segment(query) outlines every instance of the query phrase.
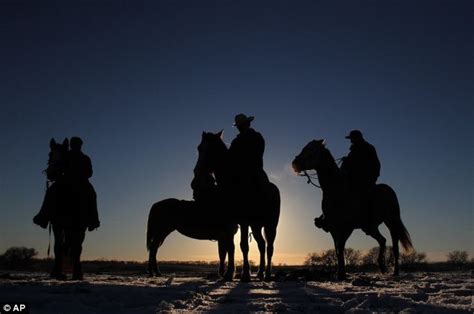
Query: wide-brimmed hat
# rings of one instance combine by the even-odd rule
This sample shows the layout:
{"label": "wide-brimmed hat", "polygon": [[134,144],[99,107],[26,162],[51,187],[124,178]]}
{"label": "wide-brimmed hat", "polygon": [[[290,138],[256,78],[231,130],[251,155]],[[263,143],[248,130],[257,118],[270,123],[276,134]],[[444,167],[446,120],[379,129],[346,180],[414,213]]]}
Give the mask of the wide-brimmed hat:
{"label": "wide-brimmed hat", "polygon": [[344,138],[349,139],[359,139],[363,138],[363,136],[361,132],[362,131],[357,130],[354,130],[350,131],[349,135],[348,135]]}
{"label": "wide-brimmed hat", "polygon": [[254,117],[252,116],[247,116],[244,114],[241,113],[236,115],[234,121],[233,126],[237,126],[247,122],[250,122],[254,120]]}

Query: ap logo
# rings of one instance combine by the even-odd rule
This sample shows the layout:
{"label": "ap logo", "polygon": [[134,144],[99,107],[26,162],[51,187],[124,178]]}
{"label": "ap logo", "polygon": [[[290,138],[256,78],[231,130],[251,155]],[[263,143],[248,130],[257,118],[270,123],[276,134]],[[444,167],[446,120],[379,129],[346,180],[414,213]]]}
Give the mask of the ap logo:
{"label": "ap logo", "polygon": [[17,313],[15,312],[24,313],[29,313],[29,311],[26,304],[18,303],[20,304],[0,304],[0,313]]}

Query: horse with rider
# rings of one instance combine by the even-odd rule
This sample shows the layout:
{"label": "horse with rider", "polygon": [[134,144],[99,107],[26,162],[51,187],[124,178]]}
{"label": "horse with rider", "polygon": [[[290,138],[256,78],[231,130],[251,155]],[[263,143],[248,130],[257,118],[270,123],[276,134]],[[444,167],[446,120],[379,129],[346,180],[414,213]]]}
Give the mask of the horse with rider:
{"label": "horse with rider", "polygon": [[78,137],[71,137],[70,143],[66,138],[61,145],[51,138],[48,167],[45,171],[47,178],[47,188],[44,200],[39,213],[33,219],[34,223],[44,228],[50,225],[54,235],[54,250],[55,260],[50,277],[63,280],[67,278],[63,272],[64,258],[71,258],[73,270],[73,280],[82,280],[83,276],[80,260],[86,230],[92,231],[100,226],[97,207],[96,192],[89,180],[93,174],[91,158],[82,152],[82,139]]}

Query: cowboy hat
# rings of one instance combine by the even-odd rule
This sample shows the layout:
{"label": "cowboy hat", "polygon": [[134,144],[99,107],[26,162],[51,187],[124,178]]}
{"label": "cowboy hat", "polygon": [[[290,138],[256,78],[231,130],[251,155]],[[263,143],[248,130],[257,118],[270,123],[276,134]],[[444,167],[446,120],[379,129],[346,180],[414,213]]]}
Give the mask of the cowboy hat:
{"label": "cowboy hat", "polygon": [[361,132],[362,131],[357,130],[354,130],[350,131],[349,135],[348,135],[344,138],[349,139],[358,139],[363,138],[363,136]]}
{"label": "cowboy hat", "polygon": [[254,117],[252,116],[248,116],[248,117],[244,114],[241,113],[236,115],[234,121],[233,126],[237,126],[247,122],[250,122],[254,120]]}

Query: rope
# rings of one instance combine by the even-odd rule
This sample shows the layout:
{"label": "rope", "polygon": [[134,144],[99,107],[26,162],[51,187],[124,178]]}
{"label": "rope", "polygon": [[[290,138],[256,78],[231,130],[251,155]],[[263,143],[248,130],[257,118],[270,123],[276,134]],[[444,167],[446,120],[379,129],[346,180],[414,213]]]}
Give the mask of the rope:
{"label": "rope", "polygon": [[[49,239],[47,253],[47,255],[48,259],[50,255],[51,241],[51,232],[52,226],[50,221],[49,223]],[[46,193],[50,186],[51,181],[48,179],[46,180],[45,193]],[[44,174],[47,171],[43,171]]]}
{"label": "rope", "polygon": [[50,222],[49,225],[49,242],[47,252],[48,259],[50,255],[51,241],[51,231],[52,227]]}

